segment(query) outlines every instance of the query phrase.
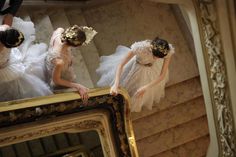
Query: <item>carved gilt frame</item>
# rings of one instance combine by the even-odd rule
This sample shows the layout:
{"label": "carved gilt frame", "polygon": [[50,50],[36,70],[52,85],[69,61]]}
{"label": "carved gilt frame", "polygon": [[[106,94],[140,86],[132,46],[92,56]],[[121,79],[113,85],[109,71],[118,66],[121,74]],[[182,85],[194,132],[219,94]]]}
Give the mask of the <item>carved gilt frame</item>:
{"label": "carved gilt frame", "polygon": [[120,94],[116,97],[109,95],[109,89],[105,88],[103,89],[94,89],[89,94],[90,98],[88,104],[83,104],[78,94],[74,93],[55,94],[55,95],[31,99],[19,100],[21,101],[6,102],[2,103],[0,109],[0,146],[4,146],[34,139],[65,132],[70,133],[85,132],[83,131],[94,130],[98,132],[105,157],[138,157],[137,149],[130,119],[129,102],[129,95],[122,89],[120,90]]}

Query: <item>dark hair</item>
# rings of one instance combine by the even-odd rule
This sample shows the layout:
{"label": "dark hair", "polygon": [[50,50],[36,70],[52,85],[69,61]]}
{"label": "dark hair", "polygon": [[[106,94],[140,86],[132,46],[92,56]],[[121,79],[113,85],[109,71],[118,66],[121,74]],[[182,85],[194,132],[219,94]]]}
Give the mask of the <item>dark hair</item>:
{"label": "dark hair", "polygon": [[62,34],[61,40],[62,42],[66,42],[68,45],[76,47],[77,46],[79,46],[83,44],[86,40],[86,35],[84,31],[82,30],[81,29],[79,26],[75,25],[74,26],[67,28]]}
{"label": "dark hair", "polygon": [[16,47],[20,45],[22,45],[20,44],[24,41],[24,37],[23,33],[13,28],[9,28],[11,29],[8,29],[4,31],[0,31],[0,41],[5,47],[10,48]]}
{"label": "dark hair", "polygon": [[166,40],[162,39],[161,39],[158,37],[157,37],[151,42],[152,48],[153,46],[152,51],[153,55],[159,58],[164,58],[168,53],[170,49],[169,44]]}

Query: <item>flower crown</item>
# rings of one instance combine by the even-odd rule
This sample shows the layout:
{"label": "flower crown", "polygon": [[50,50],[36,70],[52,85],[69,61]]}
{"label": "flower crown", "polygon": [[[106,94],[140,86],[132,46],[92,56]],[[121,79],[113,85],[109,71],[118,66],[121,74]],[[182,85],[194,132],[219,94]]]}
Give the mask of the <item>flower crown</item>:
{"label": "flower crown", "polygon": [[84,26],[80,27],[83,32],[85,33],[86,39],[84,43],[81,45],[85,45],[89,44],[94,37],[97,33],[92,27],[91,27]]}
{"label": "flower crown", "polygon": [[[79,27],[78,25],[75,25],[66,29],[62,36],[62,40],[66,40],[70,42],[71,43],[76,46],[79,45],[85,45],[89,44],[89,43],[97,33],[92,27],[82,26]],[[80,31],[84,32],[85,36],[85,41],[81,41],[81,40],[77,35],[77,33]]]}
{"label": "flower crown", "polygon": [[152,44],[153,47],[152,48],[153,50],[157,50],[161,52],[162,54],[167,55],[169,50],[168,47],[167,47],[163,45],[156,44]]}

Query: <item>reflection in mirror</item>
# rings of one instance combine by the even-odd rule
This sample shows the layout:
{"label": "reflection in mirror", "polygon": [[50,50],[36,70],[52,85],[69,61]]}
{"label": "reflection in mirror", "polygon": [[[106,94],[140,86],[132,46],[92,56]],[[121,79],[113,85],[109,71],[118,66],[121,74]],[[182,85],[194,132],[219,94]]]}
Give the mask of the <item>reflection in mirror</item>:
{"label": "reflection in mirror", "polygon": [[16,157],[70,157],[104,157],[101,144],[98,133],[95,131],[85,131],[87,132],[75,133],[62,133],[49,136],[23,142],[6,146],[0,148],[0,151],[1,157],[11,157],[9,156]]}

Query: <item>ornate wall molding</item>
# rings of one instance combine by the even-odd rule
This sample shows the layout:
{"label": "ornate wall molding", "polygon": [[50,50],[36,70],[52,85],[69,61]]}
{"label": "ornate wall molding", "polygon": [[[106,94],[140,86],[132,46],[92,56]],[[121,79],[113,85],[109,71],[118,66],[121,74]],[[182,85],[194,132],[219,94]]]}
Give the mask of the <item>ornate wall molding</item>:
{"label": "ornate wall molding", "polygon": [[227,79],[226,70],[225,60],[223,55],[224,51],[222,47],[221,35],[219,31],[219,25],[217,17],[217,12],[215,4],[215,0],[196,0],[197,8],[197,12],[199,16],[199,22],[200,28],[203,33],[204,42],[203,46],[207,53],[206,58],[207,58],[206,63],[208,67],[209,79],[211,86],[210,91],[211,89],[211,94],[213,106],[215,114],[216,124],[216,128],[219,140],[219,146],[220,150],[219,155],[221,157],[236,157],[235,138],[236,140],[235,134],[233,118],[232,108],[230,99]]}

